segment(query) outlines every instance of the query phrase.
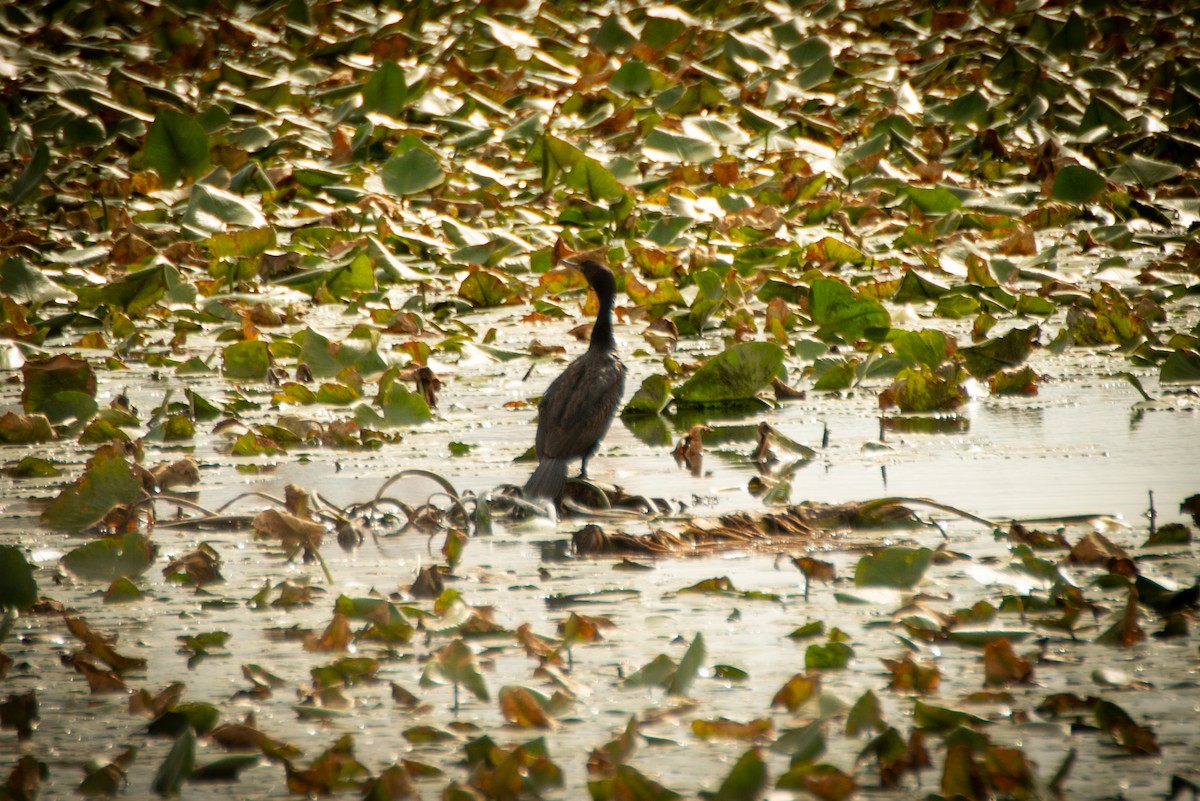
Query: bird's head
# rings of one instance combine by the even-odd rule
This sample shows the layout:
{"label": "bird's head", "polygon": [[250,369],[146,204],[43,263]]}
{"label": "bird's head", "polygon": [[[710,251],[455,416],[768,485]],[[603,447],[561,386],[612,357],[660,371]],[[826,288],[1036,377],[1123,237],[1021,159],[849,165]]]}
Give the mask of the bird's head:
{"label": "bird's head", "polygon": [[595,260],[584,258],[577,259],[564,259],[563,264],[582,273],[593,290],[600,297],[611,297],[615,294],[616,288],[615,279],[611,270]]}

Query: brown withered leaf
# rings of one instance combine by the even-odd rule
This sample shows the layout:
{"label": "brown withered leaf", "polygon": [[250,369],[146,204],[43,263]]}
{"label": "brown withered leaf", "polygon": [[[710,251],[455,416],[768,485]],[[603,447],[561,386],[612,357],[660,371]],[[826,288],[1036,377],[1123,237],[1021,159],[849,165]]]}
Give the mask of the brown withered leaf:
{"label": "brown withered leaf", "polygon": [[415,369],[414,379],[417,391],[424,399],[431,409],[437,408],[437,392],[442,387],[442,383],[431,369],[424,364]]}
{"label": "brown withered leaf", "polygon": [[12,444],[25,444],[41,442],[57,439],[57,435],[53,430],[48,419],[42,414],[23,415],[9,410],[0,416],[0,442]]}
{"label": "brown withered leaf", "polygon": [[276,608],[286,608],[295,606],[311,604],[316,594],[325,594],[325,588],[317,587],[302,582],[288,579],[273,587],[279,594],[269,605]]}
{"label": "brown withered leaf", "polygon": [[807,673],[805,674],[796,674],[786,682],[774,696],[771,702],[771,708],[780,706],[784,707],[790,712],[794,712],[819,692],[821,680],[819,673]]}
{"label": "brown withered leaf", "polygon": [[270,760],[279,761],[294,759],[303,752],[297,747],[271,737],[256,728],[252,717],[248,717],[245,723],[222,724],[213,729],[209,736],[214,742],[227,751],[259,751]]}
{"label": "brown withered leaf", "polygon": [[1030,662],[1018,656],[1008,640],[1003,638],[984,644],[984,686],[1002,686],[1014,683],[1028,683],[1032,682],[1033,667]]}
{"label": "brown withered leaf", "polygon": [[66,617],[65,622],[69,631],[84,644],[85,652],[101,660],[116,672],[122,674],[131,670],[140,670],[145,668],[147,663],[145,659],[133,657],[126,657],[116,652],[112,646],[116,641],[116,637],[106,637],[94,631],[82,617]]}
{"label": "brown withered leaf", "polygon": [[1000,797],[1034,797],[1037,792],[1034,766],[1022,749],[995,745],[989,745],[985,752],[985,766],[990,786],[994,787]]}
{"label": "brown withered leaf", "polygon": [[196,586],[225,581],[220,572],[221,557],[208,543],[201,543],[196,550],[178,557],[170,562],[163,570],[163,575],[169,579],[174,576],[180,574],[185,575],[190,583]]}
{"label": "brown withered leaf", "polygon": [[400,685],[393,682],[391,684],[391,695],[394,702],[405,709],[414,710],[420,706],[420,699],[414,694]]}
{"label": "brown withered leaf", "polygon": [[32,801],[38,797],[41,787],[42,780],[49,777],[49,767],[32,755],[26,754],[19,758],[4,785],[8,798],[18,801]]}
{"label": "brown withered leaf", "polygon": [[665,355],[673,352],[677,344],[679,336],[677,326],[674,321],[666,317],[660,317],[650,323],[643,333],[643,337],[656,353]]}
{"label": "brown withered leaf", "polygon": [[34,725],[39,718],[38,704],[36,691],[31,690],[24,693],[17,693],[9,694],[5,700],[0,703],[0,728],[16,730],[19,740],[27,740],[33,735]]}
{"label": "brown withered leaf", "polygon": [[287,785],[289,792],[300,795],[323,795],[357,787],[360,781],[370,773],[353,755],[353,741],[350,734],[342,736],[335,744],[315,759],[307,769],[298,769],[289,762],[285,762]]}
{"label": "brown withered leaf", "polygon": [[787,384],[779,377],[775,377],[771,383],[775,396],[777,400],[799,400],[806,399],[807,395],[806,391],[795,388]]}
{"label": "brown withered leaf", "polygon": [[62,656],[63,663],[72,667],[78,672],[84,675],[89,685],[90,692],[94,694],[113,693],[127,693],[128,689],[123,680],[116,672],[107,670],[99,666],[90,655],[84,652]]}
{"label": "brown withered leaf", "polygon": [[880,659],[885,667],[892,675],[889,685],[890,689],[903,692],[916,692],[920,694],[926,694],[935,691],[940,683],[941,673],[935,664],[917,664],[909,654],[905,654],[902,660]]}
{"label": "brown withered leaf", "polygon": [[559,235],[555,242],[552,254],[552,262],[556,267],[559,262],[568,259],[572,259],[580,255],[583,252],[575,250]]}
{"label": "brown withered leaf", "polygon": [[757,718],[744,723],[734,721],[723,717],[709,720],[697,719],[693,720],[691,726],[693,734],[704,740],[722,739],[731,740],[761,740],[770,738],[773,733],[773,721],[769,718]]}
{"label": "brown withered leaf", "polygon": [[535,657],[541,662],[552,662],[561,663],[561,657],[558,652],[560,643],[549,638],[536,634],[528,622],[517,628],[516,635],[517,641],[523,648],[528,656]]}
{"label": "brown withered leaf", "polygon": [[504,686],[499,693],[499,701],[500,709],[506,721],[521,728],[551,728],[554,724],[554,720],[543,708],[534,694],[526,688],[514,686]]}
{"label": "brown withered leaf", "polygon": [[406,766],[402,764],[394,764],[384,770],[375,778],[364,783],[364,798],[394,801],[413,797],[417,794],[413,781]]}
{"label": "brown withered leaf", "polygon": [[319,635],[311,635],[306,638],[304,644],[305,649],[309,651],[327,652],[334,651],[345,652],[353,641],[353,634],[348,618],[340,612],[335,612],[331,621],[323,632]]}
{"label": "brown withered leaf", "polygon": [[674,448],[673,455],[677,465],[686,467],[692,475],[697,476],[701,475],[703,460],[703,454],[702,433],[712,433],[712,428],[702,424],[694,424]]}
{"label": "brown withered leaf", "polygon": [[1145,639],[1147,635],[1139,624],[1138,594],[1135,587],[1130,585],[1128,599],[1120,619],[1097,638],[1097,642],[1127,648]]}
{"label": "brown withered leaf", "polygon": [[284,547],[291,551],[302,546],[313,549],[318,548],[326,531],[325,527],[321,524],[306,520],[289,513],[271,509],[267,509],[255,516],[250,523],[259,536],[280,540]]}
{"label": "brown withered leaf", "polygon": [[805,556],[803,557],[790,557],[793,563],[805,577],[805,598],[807,598],[810,584],[815,580],[825,583],[833,582],[836,578],[836,568],[832,563]]}
{"label": "brown withered leaf", "polygon": [[615,628],[615,624],[608,617],[583,615],[572,612],[567,619],[559,623],[558,632],[563,638],[564,642],[575,643],[589,643],[603,640],[602,630]]}
{"label": "brown withered leaf", "polygon": [[259,256],[258,275],[265,281],[270,281],[297,273],[302,269],[301,263],[302,255],[299,251],[288,251],[286,252],[264,252]]}
{"label": "brown withered leaf", "polygon": [[241,666],[242,675],[255,687],[262,688],[269,690],[275,688],[282,687],[287,684],[286,680],[272,673],[259,665],[252,663],[248,663]]}
{"label": "brown withered leaf", "polygon": [[[800,765],[784,776],[790,781],[787,786],[801,789],[823,801],[846,801],[858,791],[858,784],[854,779],[833,765],[819,764],[817,765]],[[793,773],[799,774],[791,781]]]}
{"label": "brown withered leaf", "polygon": [[1200,525],[1200,494],[1196,494],[1188,497],[1180,505],[1180,511],[1185,512],[1191,515],[1193,520],[1196,525]]}
{"label": "brown withered leaf", "polygon": [[444,590],[444,582],[440,568],[434,565],[428,565],[419,569],[417,576],[409,590],[410,595],[416,598],[436,598],[441,595]]}
{"label": "brown withered leaf", "polygon": [[470,606],[470,613],[466,621],[457,628],[461,636],[478,636],[503,632],[504,628],[495,622],[495,607],[490,605]]}
{"label": "brown withered leaf", "polygon": [[144,688],[132,694],[129,699],[128,707],[130,714],[138,714],[153,717],[159,716],[178,703],[186,691],[186,684],[179,682],[173,682],[157,693],[152,695],[148,690]]}
{"label": "brown withered leaf", "polygon": [[171,463],[163,462],[151,469],[150,473],[158,487],[165,490],[183,486],[194,486],[200,482],[200,474],[199,467],[195,460],[189,456]]}
{"label": "brown withered leaf", "polygon": [[1096,565],[1103,565],[1108,563],[1111,559],[1124,560],[1130,559],[1128,553],[1097,532],[1089,532],[1072,547],[1068,558],[1073,564]]}
{"label": "brown withered leaf", "polygon": [[545,356],[554,356],[565,355],[566,351],[565,347],[558,345],[550,345],[542,343],[535,339],[528,349],[531,356],[538,358]]}
{"label": "brown withered leaf", "polygon": [[889,728],[877,737],[860,753],[859,761],[868,755],[876,756],[880,772],[880,785],[885,788],[892,788],[898,786],[906,774],[910,773],[919,778],[919,771],[931,765],[930,757],[924,745],[924,732],[914,728],[906,745],[895,728]]}
{"label": "brown withered leaf", "polygon": [[615,774],[617,766],[628,762],[636,750],[638,739],[638,723],[637,716],[632,716],[623,731],[604,745],[591,751],[587,764],[587,772],[589,776],[611,776]]}
{"label": "brown withered leaf", "polygon": [[311,499],[307,490],[295,484],[289,484],[285,486],[284,497],[285,508],[290,514],[308,521],[314,520],[311,508]]}
{"label": "brown withered leaf", "polygon": [[1138,724],[1120,707],[1108,701],[1097,700],[1093,711],[1099,728],[1110,735],[1115,743],[1132,755],[1139,756],[1160,754],[1160,749],[1156,734],[1149,728]]}
{"label": "brown withered leaf", "polygon": [[134,233],[126,233],[114,239],[109,256],[111,263],[122,267],[140,262],[156,253],[155,247],[148,241]]}
{"label": "brown withered leaf", "polygon": [[1027,225],[1023,223],[1017,226],[1013,233],[1003,240],[999,247],[999,252],[1005,255],[1030,256],[1036,254],[1038,250],[1035,232]]}
{"label": "brown withered leaf", "polygon": [[1014,520],[1007,535],[1010,542],[1028,545],[1033,548],[1041,549],[1050,548],[1070,548],[1070,544],[1061,532],[1044,532],[1040,530],[1028,528]]}

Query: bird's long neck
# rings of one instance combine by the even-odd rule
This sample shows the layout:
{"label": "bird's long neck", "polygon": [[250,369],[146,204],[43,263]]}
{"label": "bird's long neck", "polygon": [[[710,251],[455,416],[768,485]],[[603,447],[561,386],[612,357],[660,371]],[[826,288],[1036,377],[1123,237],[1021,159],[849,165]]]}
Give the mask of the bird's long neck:
{"label": "bird's long neck", "polygon": [[616,348],[612,325],[612,312],[614,300],[614,293],[606,287],[597,288],[599,308],[591,334],[589,347],[589,351],[610,351]]}

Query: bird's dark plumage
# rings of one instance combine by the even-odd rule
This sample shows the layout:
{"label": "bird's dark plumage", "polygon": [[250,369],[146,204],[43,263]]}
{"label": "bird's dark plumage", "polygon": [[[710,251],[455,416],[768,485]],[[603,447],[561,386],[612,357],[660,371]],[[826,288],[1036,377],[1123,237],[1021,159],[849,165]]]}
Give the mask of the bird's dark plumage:
{"label": "bird's dark plumage", "polygon": [[586,465],[610,427],[624,390],[625,367],[618,356],[612,330],[611,315],[615,293],[615,278],[607,268],[594,261],[584,260],[576,267],[583,273],[599,300],[599,310],[592,331],[588,351],[570,364],[549,386],[538,405],[539,418],[535,444],[539,465],[524,487],[525,496],[557,499],[565,483],[568,460],[582,459],[581,474],[586,476]]}

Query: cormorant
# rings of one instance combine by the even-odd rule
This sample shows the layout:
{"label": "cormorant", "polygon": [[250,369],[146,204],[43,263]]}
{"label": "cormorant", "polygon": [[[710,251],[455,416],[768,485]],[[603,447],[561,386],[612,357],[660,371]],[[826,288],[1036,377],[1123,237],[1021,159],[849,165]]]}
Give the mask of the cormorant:
{"label": "cormorant", "polygon": [[557,499],[566,481],[568,461],[581,457],[581,476],[586,477],[586,465],[609,428],[623,393],[626,370],[617,353],[612,328],[611,315],[616,287],[612,271],[595,261],[585,259],[577,263],[566,263],[582,272],[599,300],[599,310],[593,327],[587,352],[571,363],[548,387],[538,405],[538,425],[535,444],[539,465],[524,487],[525,496]]}

